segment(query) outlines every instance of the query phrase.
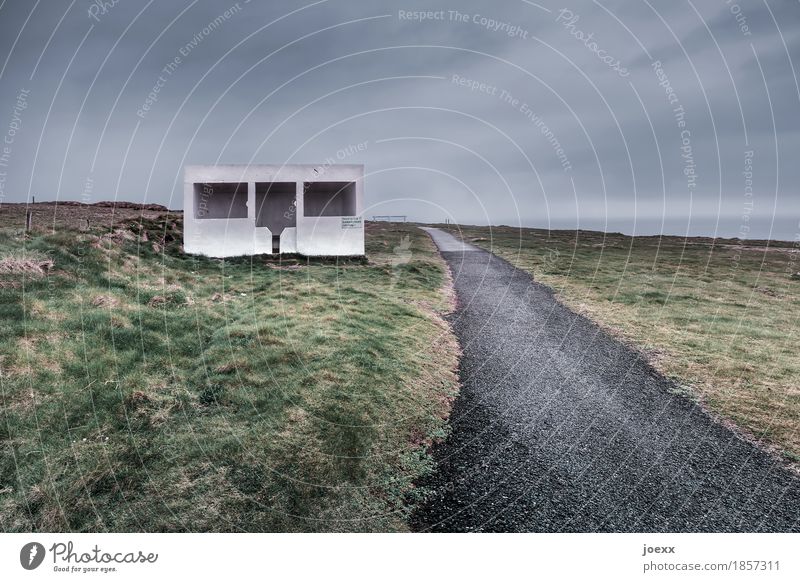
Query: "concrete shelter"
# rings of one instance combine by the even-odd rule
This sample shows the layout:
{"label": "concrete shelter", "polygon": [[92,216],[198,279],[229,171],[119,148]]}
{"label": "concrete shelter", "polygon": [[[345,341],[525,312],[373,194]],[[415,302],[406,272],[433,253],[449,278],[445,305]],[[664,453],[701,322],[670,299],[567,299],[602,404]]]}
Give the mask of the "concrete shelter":
{"label": "concrete shelter", "polygon": [[364,254],[363,189],[364,165],[194,165],[185,167],[184,188],[184,252],[215,257],[228,257],[269,253],[276,254],[295,253],[310,256],[351,256]]}

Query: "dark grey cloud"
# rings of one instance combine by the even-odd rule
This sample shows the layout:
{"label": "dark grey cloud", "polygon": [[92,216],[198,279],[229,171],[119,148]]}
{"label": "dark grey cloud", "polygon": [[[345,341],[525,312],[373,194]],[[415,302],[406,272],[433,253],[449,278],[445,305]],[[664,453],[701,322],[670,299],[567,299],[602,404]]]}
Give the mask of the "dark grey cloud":
{"label": "dark grey cloud", "polygon": [[[84,0],[62,5],[6,0],[0,7],[0,59],[7,60],[0,84],[0,132],[13,131],[1,194],[5,202],[36,199],[143,200],[181,207],[182,166],[191,163],[312,163],[331,158],[368,165],[367,214],[407,214],[417,220],[594,228],[643,233],[740,234],[748,204],[743,173],[746,152],[753,151],[753,206],[748,223],[751,237],[795,238],[800,227],[800,166],[795,160],[800,144],[800,93],[796,79],[800,49],[800,2],[664,2],[621,0],[528,3],[522,0],[444,4],[425,2],[245,2],[150,2],[123,0],[101,4]],[[682,129],[651,64],[658,59],[686,115]],[[697,187],[690,188],[680,137],[688,129]],[[399,12],[438,11],[437,19],[421,21],[401,18]],[[607,55],[629,71],[623,77],[599,58]],[[453,77],[485,84],[472,90]],[[347,147],[361,142],[367,147],[351,156]],[[564,7],[578,20],[558,17]]]}

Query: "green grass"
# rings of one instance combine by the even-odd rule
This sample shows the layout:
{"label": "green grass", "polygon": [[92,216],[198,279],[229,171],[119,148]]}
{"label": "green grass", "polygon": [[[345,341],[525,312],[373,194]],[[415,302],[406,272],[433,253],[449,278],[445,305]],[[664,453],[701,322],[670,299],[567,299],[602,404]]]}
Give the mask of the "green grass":
{"label": "green grass", "polygon": [[[412,483],[433,468],[427,449],[431,441],[446,434],[446,418],[457,387],[457,343],[439,315],[448,310],[443,265],[426,235],[410,225],[368,225],[368,262],[274,261],[260,257],[224,261],[184,256],[180,251],[180,219],[144,220],[147,242],[130,219],[115,230],[39,232],[29,236],[11,228],[0,229],[2,256],[52,258],[53,266],[46,275],[22,272],[0,273],[0,404],[0,529],[11,531],[391,531],[404,530],[408,513],[423,494]],[[404,236],[410,237],[401,254],[395,251]]]}
{"label": "green grass", "polygon": [[797,346],[800,311],[800,251],[793,243],[670,237],[632,237],[588,231],[552,231],[506,227],[450,226],[444,226],[468,241],[492,251],[554,289],[562,302],[591,318],[626,341],[641,349],[655,366],[718,415],[731,421],[767,446],[781,452],[795,462],[800,454],[800,351]]}

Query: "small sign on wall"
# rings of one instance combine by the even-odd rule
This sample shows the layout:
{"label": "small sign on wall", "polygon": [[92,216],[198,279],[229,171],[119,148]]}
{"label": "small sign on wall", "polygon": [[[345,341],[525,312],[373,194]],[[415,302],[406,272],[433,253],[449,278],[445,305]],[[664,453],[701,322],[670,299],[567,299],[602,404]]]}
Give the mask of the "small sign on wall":
{"label": "small sign on wall", "polygon": [[359,229],[363,228],[363,221],[362,217],[358,216],[352,216],[348,217],[341,217],[341,229]]}

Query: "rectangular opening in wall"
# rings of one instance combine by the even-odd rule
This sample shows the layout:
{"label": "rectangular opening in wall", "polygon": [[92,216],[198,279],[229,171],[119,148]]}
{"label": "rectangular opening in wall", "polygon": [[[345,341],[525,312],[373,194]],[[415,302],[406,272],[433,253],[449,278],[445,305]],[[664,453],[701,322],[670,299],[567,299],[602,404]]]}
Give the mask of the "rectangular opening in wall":
{"label": "rectangular opening in wall", "polygon": [[356,216],[356,182],[304,182],[304,216],[308,217],[323,216]]}
{"label": "rectangular opening in wall", "polygon": [[248,192],[248,183],[194,183],[194,218],[199,219],[214,219],[247,218],[248,214],[247,204]]}
{"label": "rectangular opening in wall", "polygon": [[285,228],[296,226],[296,182],[257,182],[255,186],[256,220],[256,227],[268,227],[273,235],[279,235]]}

